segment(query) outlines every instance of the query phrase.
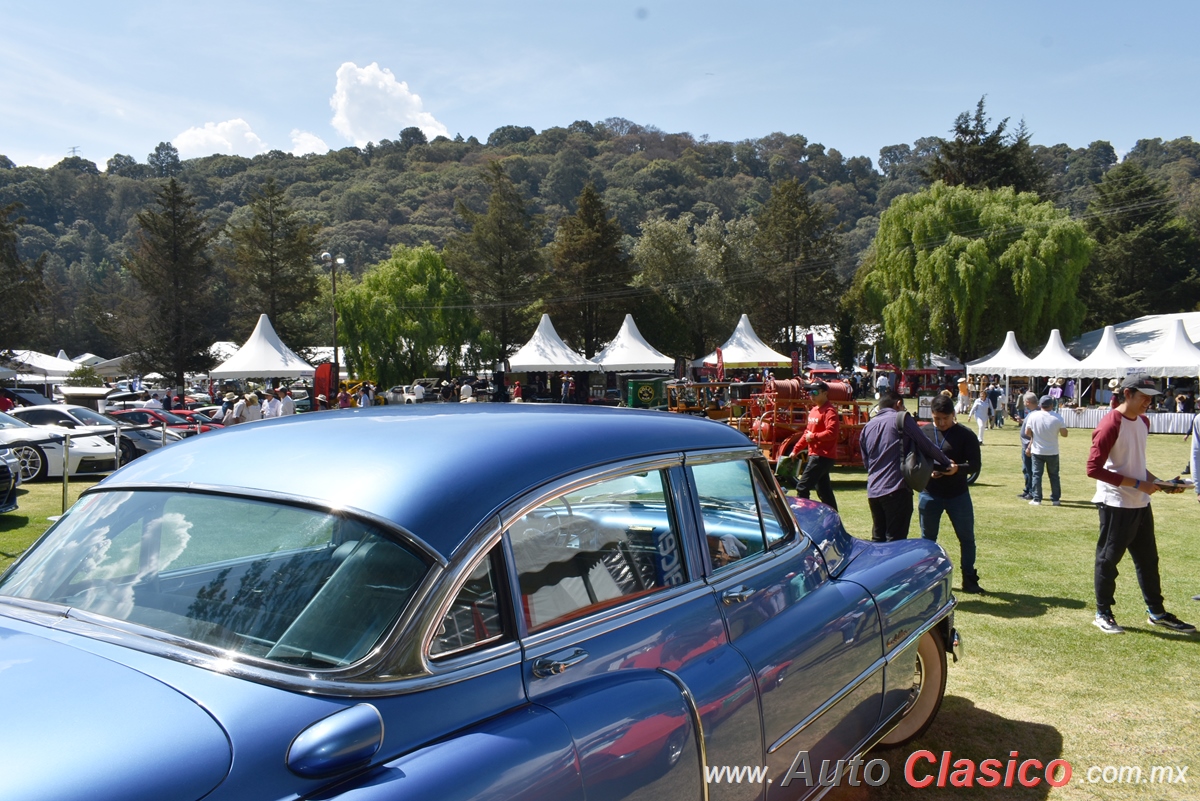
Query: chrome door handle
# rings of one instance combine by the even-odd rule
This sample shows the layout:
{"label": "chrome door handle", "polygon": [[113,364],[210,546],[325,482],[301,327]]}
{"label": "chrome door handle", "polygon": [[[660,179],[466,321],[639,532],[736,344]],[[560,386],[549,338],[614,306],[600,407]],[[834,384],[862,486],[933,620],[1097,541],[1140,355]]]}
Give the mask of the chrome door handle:
{"label": "chrome door handle", "polygon": [[544,678],[562,673],[569,668],[587,659],[590,654],[579,647],[570,652],[563,652],[546,657],[541,657],[534,660],[532,670],[534,677],[539,678]]}
{"label": "chrome door handle", "polygon": [[739,585],[723,592],[721,596],[722,600],[725,605],[731,605],[735,603],[741,603],[745,601],[753,595],[755,591],[743,585]]}

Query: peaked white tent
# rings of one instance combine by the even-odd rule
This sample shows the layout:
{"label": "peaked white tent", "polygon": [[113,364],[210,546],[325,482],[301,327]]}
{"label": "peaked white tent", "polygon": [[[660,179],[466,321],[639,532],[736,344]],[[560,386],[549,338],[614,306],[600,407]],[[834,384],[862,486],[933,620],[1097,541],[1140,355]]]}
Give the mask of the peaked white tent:
{"label": "peaked white tent", "polygon": [[[721,348],[723,363],[726,368],[773,367],[791,366],[792,361],[790,357],[773,350],[764,343],[754,331],[746,314],[742,314],[734,331]],[[717,367],[716,351],[692,363],[694,367]]]}
{"label": "peaked white tent", "polygon": [[1046,345],[1040,354],[1031,361],[1030,367],[1032,371],[1031,375],[1051,377],[1073,377],[1077,375],[1080,362],[1068,352],[1063,342],[1059,329],[1053,329],[1050,334]]}
{"label": "peaked white tent", "polygon": [[626,314],[621,327],[616,336],[593,360],[607,372],[644,370],[651,371],[673,371],[675,364],[675,360],[663,354],[648,344],[638,329],[631,314]]}
{"label": "peaked white tent", "polygon": [[270,322],[266,314],[261,314],[256,327],[246,342],[235,355],[210,372],[210,377],[216,379],[279,378],[286,377],[310,377],[314,375],[315,369],[283,344]]}
{"label": "peaked white tent", "polygon": [[1124,376],[1129,373],[1138,372],[1140,367],[1138,360],[1129,355],[1121,346],[1117,339],[1114,326],[1104,327],[1101,340],[1093,352],[1079,362],[1074,375],[1078,377],[1099,378]]}
{"label": "peaked white tent", "polygon": [[1004,343],[1000,349],[991,355],[967,364],[966,369],[968,374],[981,375],[999,374],[1006,377],[1030,375],[1032,371],[1032,360],[1022,351],[1017,342],[1015,332],[1008,330]]}
{"label": "peaked white tent", "polygon": [[1176,318],[1168,328],[1157,350],[1138,364],[1138,371],[1157,377],[1200,376],[1200,350],[1189,338],[1182,319]]}
{"label": "peaked white tent", "polygon": [[555,330],[548,314],[543,314],[536,330],[528,342],[508,359],[511,372],[564,371],[598,371],[602,369],[600,365],[583,357],[566,346]]}

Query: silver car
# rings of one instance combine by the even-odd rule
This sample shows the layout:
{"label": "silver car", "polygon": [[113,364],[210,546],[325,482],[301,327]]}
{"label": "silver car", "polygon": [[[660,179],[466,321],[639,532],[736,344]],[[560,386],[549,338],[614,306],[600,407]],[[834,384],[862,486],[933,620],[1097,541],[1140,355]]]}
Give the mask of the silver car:
{"label": "silver car", "polygon": [[179,433],[168,429],[164,434],[160,428],[146,429],[131,426],[128,421],[121,421],[114,416],[104,414],[85,406],[66,404],[49,404],[11,410],[11,415],[33,426],[46,429],[59,434],[71,434],[77,436],[81,433],[94,433],[112,445],[119,425],[121,442],[121,464],[125,464],[136,458],[182,438]]}

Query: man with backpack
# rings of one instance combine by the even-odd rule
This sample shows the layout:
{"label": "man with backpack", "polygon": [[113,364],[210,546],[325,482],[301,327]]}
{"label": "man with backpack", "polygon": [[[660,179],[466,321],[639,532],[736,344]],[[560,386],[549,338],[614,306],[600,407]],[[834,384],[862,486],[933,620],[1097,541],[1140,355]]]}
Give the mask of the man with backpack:
{"label": "man with backpack", "polygon": [[957,465],[922,433],[916,421],[904,410],[903,399],[889,389],[880,393],[877,415],[861,430],[860,447],[867,473],[867,497],[872,516],[872,541],[879,542],[901,540],[908,537],[913,510],[913,489],[903,471],[902,463],[907,453],[916,452],[923,455],[942,475],[951,476],[957,472]]}

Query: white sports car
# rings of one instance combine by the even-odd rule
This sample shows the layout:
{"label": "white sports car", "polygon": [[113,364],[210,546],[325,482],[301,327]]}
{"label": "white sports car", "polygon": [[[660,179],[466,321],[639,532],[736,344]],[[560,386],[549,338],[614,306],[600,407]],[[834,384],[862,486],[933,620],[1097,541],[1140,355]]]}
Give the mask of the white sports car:
{"label": "white sports car", "polygon": [[[10,448],[19,461],[19,471],[22,482],[63,476],[64,436],[32,426],[7,414],[0,413],[0,446]],[[97,435],[71,436],[69,460],[69,474],[74,475],[110,472],[115,469],[116,457],[114,446]]]}

